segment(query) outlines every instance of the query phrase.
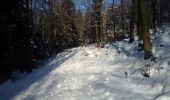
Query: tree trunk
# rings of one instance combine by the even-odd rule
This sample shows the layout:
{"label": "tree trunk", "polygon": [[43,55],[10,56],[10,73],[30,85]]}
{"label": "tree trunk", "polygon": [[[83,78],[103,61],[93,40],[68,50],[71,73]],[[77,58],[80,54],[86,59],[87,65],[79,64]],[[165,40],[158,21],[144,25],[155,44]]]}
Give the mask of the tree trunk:
{"label": "tree trunk", "polygon": [[157,32],[157,0],[152,0],[152,11],[153,9],[152,21],[154,32]]}
{"label": "tree trunk", "polygon": [[52,7],[53,3],[52,0],[49,0],[49,25],[50,23],[49,29],[48,42],[48,48],[49,56],[53,56],[52,55],[54,52],[54,46],[55,42],[54,37],[54,28],[53,15],[53,5]]}
{"label": "tree trunk", "polygon": [[115,37],[116,30],[115,28],[116,28],[115,15],[114,4],[115,6],[115,0],[111,1],[113,2],[112,5],[112,9],[113,13],[112,18],[113,16],[112,20],[113,18],[113,33]]}
{"label": "tree trunk", "polygon": [[123,32],[124,30],[124,4],[123,0],[121,0],[122,13],[121,17],[122,21],[121,23],[122,29]]}
{"label": "tree trunk", "polygon": [[130,13],[131,11],[130,20],[130,42],[129,40],[130,43],[134,42],[135,26],[135,17],[136,19],[135,14],[135,0],[131,0],[132,3],[130,4],[132,4],[130,10],[131,10]]}
{"label": "tree trunk", "polygon": [[95,5],[94,7],[95,11],[95,19],[96,17],[95,25],[96,29],[95,27],[96,31],[95,29],[97,36],[97,47],[103,47],[103,44],[104,46],[102,39],[103,41],[103,24],[102,15],[102,11],[103,1],[105,0],[97,0],[99,1],[94,0],[93,1]]}
{"label": "tree trunk", "polygon": [[137,8],[136,6],[137,10],[137,35],[139,36],[139,40],[142,40],[141,25],[141,19],[140,21],[141,17],[141,10],[139,4],[140,6],[140,4],[139,0],[137,0]]}
{"label": "tree trunk", "polygon": [[143,36],[141,37],[143,37],[144,49],[144,59],[148,59],[151,58],[152,55],[151,50],[150,36],[149,32],[149,28],[148,23],[149,25],[148,20],[148,15],[147,4],[147,0],[139,0],[140,4],[139,7],[140,5],[141,17],[141,32]]}

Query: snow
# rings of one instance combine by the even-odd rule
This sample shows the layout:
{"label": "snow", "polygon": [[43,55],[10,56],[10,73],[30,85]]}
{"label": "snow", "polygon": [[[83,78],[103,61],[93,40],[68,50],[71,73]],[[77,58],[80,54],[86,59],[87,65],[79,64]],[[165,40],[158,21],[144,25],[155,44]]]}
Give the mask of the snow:
{"label": "snow", "polygon": [[[57,55],[53,60],[29,74],[24,74],[24,77],[18,79],[13,82],[9,80],[0,86],[0,99],[5,100],[169,100],[170,98],[170,28],[166,28],[164,32],[160,33],[153,33],[151,37],[153,40],[153,49],[152,47],[153,55],[157,58],[155,62],[147,61],[143,60],[143,52],[138,52],[137,50],[138,42],[136,41],[130,45],[127,40],[125,40],[115,43],[106,45],[105,48],[96,48],[95,44],[85,47],[81,47],[70,49],[64,52]],[[144,72],[148,72],[150,76],[149,78],[145,77],[142,75]],[[147,69],[145,65],[149,65]],[[159,46],[162,44],[164,46]],[[18,76],[18,74],[15,75]]]}

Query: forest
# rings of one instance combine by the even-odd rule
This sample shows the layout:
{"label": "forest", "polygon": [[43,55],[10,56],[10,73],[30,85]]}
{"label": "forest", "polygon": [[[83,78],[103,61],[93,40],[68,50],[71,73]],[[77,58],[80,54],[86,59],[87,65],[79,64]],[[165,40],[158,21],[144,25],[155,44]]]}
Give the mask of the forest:
{"label": "forest", "polygon": [[[98,50],[107,48],[107,44],[113,44],[121,42],[127,40],[129,46],[136,43],[137,47],[136,51],[142,54],[141,56],[144,61],[150,61],[148,62],[156,61],[160,62],[157,56],[154,56],[160,52],[153,53],[154,41],[158,38],[152,38],[152,34],[162,34],[166,28],[170,26],[170,0],[1,0],[0,7],[0,24],[1,28],[0,41],[0,83],[3,83],[10,79],[13,79],[13,74],[16,72],[25,73],[31,73],[46,61],[46,62],[50,62],[55,56],[64,52],[68,52],[71,48],[87,47],[93,44]],[[143,77],[151,77],[146,72]],[[167,53],[170,52],[169,45],[167,46]],[[91,54],[86,52],[85,56],[89,56]],[[159,43],[161,47],[164,47],[164,44]],[[118,50],[119,54],[123,51]],[[124,72],[125,75],[129,73]],[[108,52],[106,55],[110,55]],[[170,61],[167,63],[170,64]]]}

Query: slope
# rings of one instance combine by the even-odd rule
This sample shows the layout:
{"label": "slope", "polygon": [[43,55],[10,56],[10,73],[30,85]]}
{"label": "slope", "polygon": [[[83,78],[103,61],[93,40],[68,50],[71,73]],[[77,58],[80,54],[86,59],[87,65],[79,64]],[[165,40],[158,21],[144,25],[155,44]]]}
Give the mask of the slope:
{"label": "slope", "polygon": [[[152,48],[153,53],[156,58],[152,61],[147,61],[143,60],[143,52],[138,52],[137,49],[138,42],[136,41],[130,45],[127,40],[125,40],[115,43],[106,45],[105,48],[97,48],[93,45],[85,47],[80,47],[71,49],[59,54],[51,61],[47,64],[43,66],[22,78],[13,82],[10,80],[0,86],[0,98],[3,100],[135,100],[166,100],[170,99],[170,28],[166,28],[163,33],[152,33],[153,49]],[[144,77],[144,73],[149,75],[149,77]]]}

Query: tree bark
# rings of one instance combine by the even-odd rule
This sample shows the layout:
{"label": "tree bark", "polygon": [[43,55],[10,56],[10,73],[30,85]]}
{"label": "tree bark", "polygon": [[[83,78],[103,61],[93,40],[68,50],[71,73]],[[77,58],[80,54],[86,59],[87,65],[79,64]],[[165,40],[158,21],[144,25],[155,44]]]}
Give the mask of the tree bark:
{"label": "tree bark", "polygon": [[122,21],[121,23],[122,27],[122,31],[124,31],[124,4],[123,0],[121,0],[122,13],[121,17]]}
{"label": "tree bark", "polygon": [[153,12],[152,19],[153,28],[154,32],[157,32],[157,0],[152,0],[152,8]]}
{"label": "tree bark", "polygon": [[112,18],[113,16],[112,20],[113,18],[113,33],[115,36],[116,30],[115,28],[116,28],[115,15],[115,11],[114,7],[115,3],[115,0],[113,0],[112,3],[112,9],[113,13]]}
{"label": "tree bark", "polygon": [[102,25],[103,27],[102,13],[103,1],[105,0],[97,0],[99,1],[93,0],[95,7],[94,5],[95,13],[95,19],[96,17],[95,24],[96,29],[95,27],[96,30],[94,31],[96,31],[97,39],[97,47],[103,47],[103,44],[104,46],[102,39],[103,41],[103,31],[102,27],[103,29]]}
{"label": "tree bark", "polygon": [[142,40],[141,25],[141,20],[140,22],[141,17],[141,13],[140,4],[139,0],[137,0],[137,7],[138,5],[137,10],[137,35],[139,36],[139,40]]}
{"label": "tree bark", "polygon": [[131,11],[130,20],[130,42],[129,40],[130,43],[134,42],[135,26],[135,17],[136,19],[135,14],[135,0],[131,0],[132,3],[130,4],[132,4],[130,10],[131,10],[130,13]]}
{"label": "tree bark", "polygon": [[144,49],[144,59],[146,59],[146,60],[152,57],[151,48],[150,38],[148,20],[149,22],[148,17],[147,2],[147,0],[139,0],[140,4],[139,7],[140,5],[141,17],[141,32],[143,36],[141,37],[143,37]]}

